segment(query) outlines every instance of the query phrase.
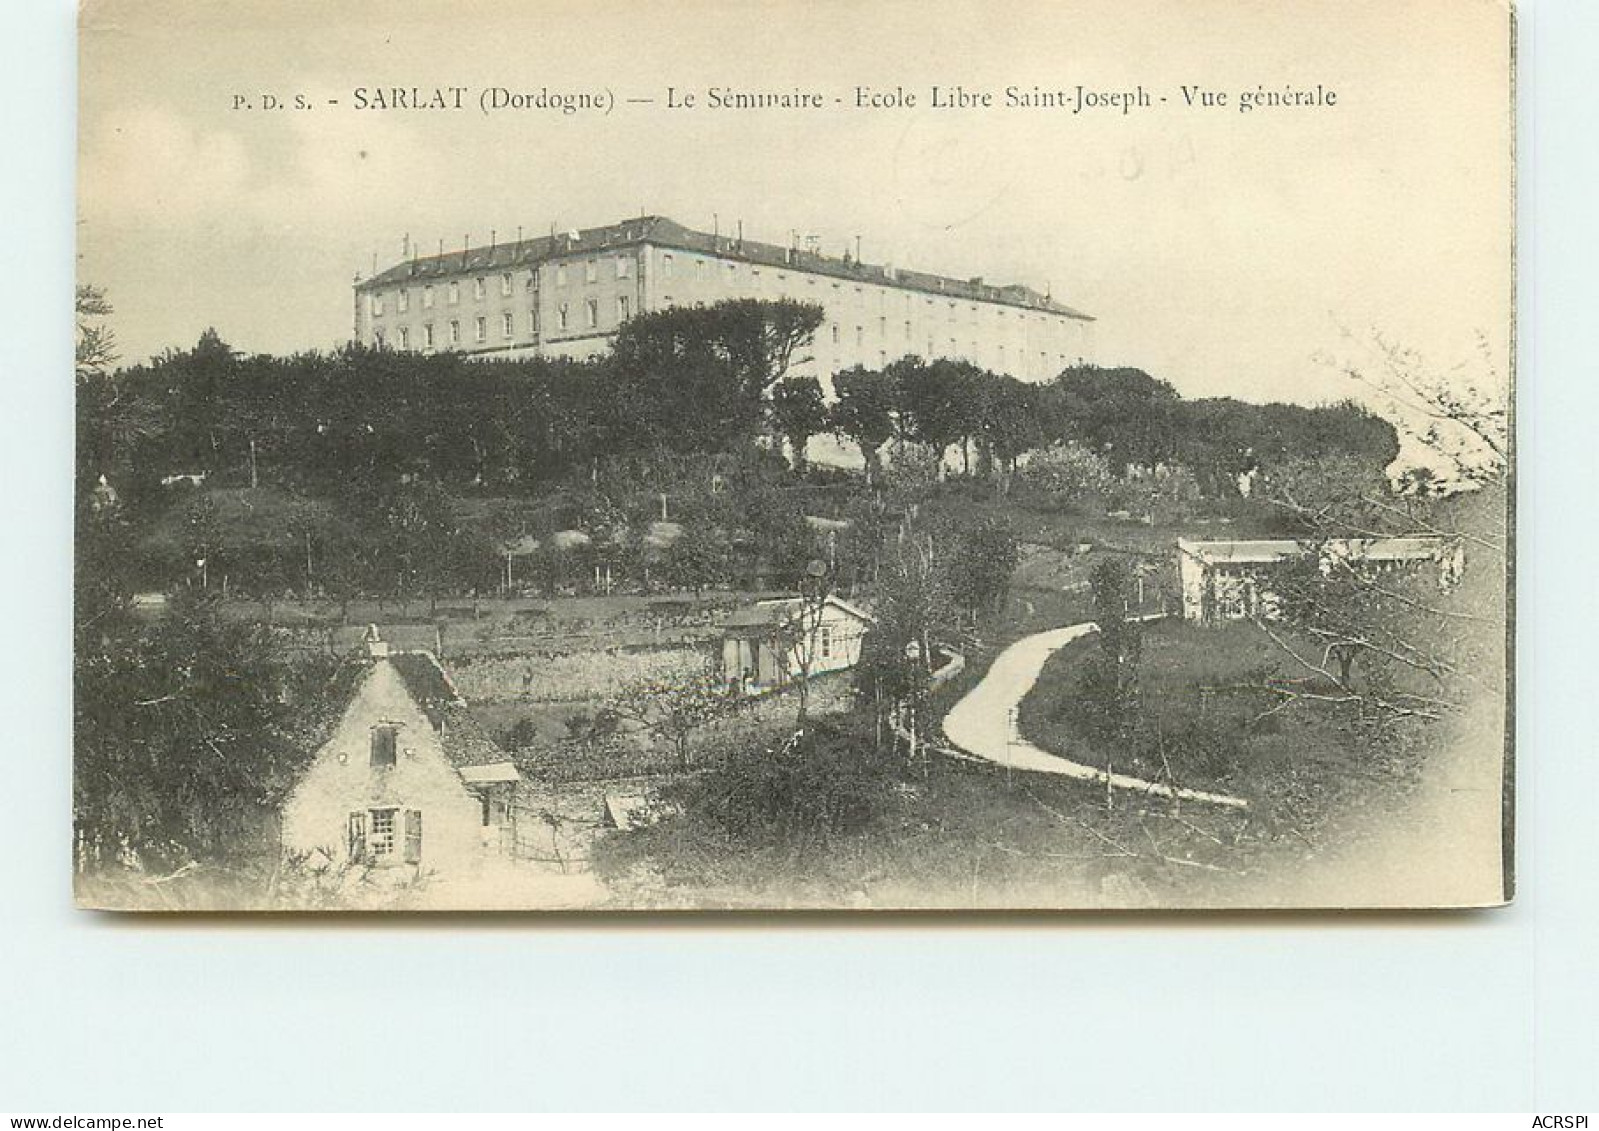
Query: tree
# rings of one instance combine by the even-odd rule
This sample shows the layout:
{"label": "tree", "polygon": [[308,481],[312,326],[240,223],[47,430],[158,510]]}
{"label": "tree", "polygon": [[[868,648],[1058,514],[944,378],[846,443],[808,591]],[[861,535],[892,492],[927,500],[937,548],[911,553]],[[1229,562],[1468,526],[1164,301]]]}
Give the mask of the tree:
{"label": "tree", "polygon": [[611,701],[610,708],[618,717],[635,723],[654,739],[667,743],[674,753],[678,766],[686,770],[692,763],[690,740],[694,733],[730,712],[737,702],[718,674],[708,670],[695,675],[670,681],[644,680],[627,685]]}
{"label": "tree", "polygon": [[733,546],[726,532],[713,527],[686,531],[666,548],[661,560],[660,573],[666,584],[677,590],[692,590],[697,600],[706,588],[725,583],[732,564]]}
{"label": "tree", "polygon": [[1345,329],[1342,336],[1352,355],[1339,359],[1324,356],[1323,360],[1369,391],[1394,427],[1432,458],[1436,476],[1457,486],[1501,485],[1508,470],[1512,441],[1507,383],[1487,335],[1478,335],[1474,357],[1445,371],[1433,366],[1418,350],[1398,344],[1375,330],[1363,341]]}
{"label": "tree", "polygon": [[[834,848],[840,839],[867,831],[890,811],[899,774],[893,760],[836,723],[819,723],[754,756],[731,759],[686,788],[684,801],[686,819],[708,826],[714,837],[712,852],[722,866],[746,856],[775,853],[791,859]],[[729,843],[740,851],[728,852]]]}
{"label": "tree", "polygon": [[1180,400],[1173,386],[1135,368],[1103,369],[1092,366],[1079,366],[1064,370],[1050,387],[1054,410],[1063,433],[1106,455],[1118,474],[1131,464],[1151,465],[1171,459],[1181,430],[1174,412]]}
{"label": "tree", "polygon": [[941,462],[950,445],[969,433],[972,419],[970,396],[969,366],[947,359],[927,361],[909,356],[892,363],[887,370],[895,384],[896,419],[901,438],[924,446]]}
{"label": "tree", "polygon": [[828,417],[822,389],[816,377],[790,375],[777,382],[771,389],[770,415],[774,431],[788,442],[796,472],[803,474],[807,465],[806,446],[810,438],[824,430]]}
{"label": "tree", "polygon": [[1115,480],[1108,460],[1100,454],[1072,441],[1062,441],[1034,454],[1019,474],[1020,481],[1027,490],[1043,496],[1055,505],[1081,505],[1102,500],[1114,486]]}
{"label": "tree", "polygon": [[75,305],[76,319],[75,363],[77,378],[80,383],[108,372],[117,360],[115,332],[101,321],[113,314],[113,309],[102,288],[80,283],[76,289]]}
{"label": "tree", "polygon": [[1001,517],[990,517],[956,532],[947,565],[948,584],[951,597],[967,612],[974,628],[983,614],[1001,612],[1010,588],[1011,577],[1020,559],[1019,542],[1007,522]]}
{"label": "tree", "polygon": [[615,434],[628,445],[680,451],[727,451],[748,443],[763,425],[765,400],[776,384],[784,379],[800,348],[812,338],[824,315],[821,306],[788,301],[737,300],[706,307],[679,307],[641,314],[623,325],[613,342],[608,364],[615,382],[607,392],[618,418]]}
{"label": "tree", "polygon": [[854,670],[857,695],[873,704],[879,742],[887,731],[907,734],[911,759],[918,758],[923,729],[922,706],[929,689],[934,645],[957,619],[957,609],[937,553],[937,543],[930,533],[910,528],[885,551],[879,577],[877,623],[863,640],[861,656]]}
{"label": "tree", "polygon": [[224,619],[209,597],[179,592],[164,619],[149,628],[126,626],[77,656],[74,705],[75,731],[74,818],[82,864],[132,861],[146,867],[223,856],[245,848],[259,851],[271,811],[287,794],[314,751],[314,727],[327,710],[332,661],[324,657],[291,657],[265,628]]}
{"label": "tree", "polygon": [[1099,647],[1096,655],[1085,664],[1081,681],[1083,715],[1096,739],[1111,747],[1127,742],[1138,722],[1138,667],[1143,645],[1139,622],[1127,618],[1131,595],[1131,572],[1125,559],[1110,557],[1095,565],[1090,577]]}
{"label": "tree", "polygon": [[990,455],[1005,476],[1004,486],[1007,492],[1021,455],[1038,447],[1044,440],[1044,422],[1038,389],[1009,377],[986,374],[978,424],[985,466]]}
{"label": "tree", "polygon": [[884,372],[856,366],[834,375],[834,386],[838,398],[830,411],[829,422],[834,432],[854,442],[861,450],[868,486],[876,486],[882,474],[881,448],[894,434],[895,385],[893,378]]}
{"label": "tree", "polygon": [[[1374,335],[1375,361],[1340,366],[1351,379],[1388,398],[1398,426],[1416,446],[1420,464],[1433,467],[1426,492],[1397,493],[1362,460],[1328,456],[1287,465],[1266,477],[1260,494],[1287,518],[1306,551],[1299,562],[1272,579],[1278,609],[1257,623],[1316,685],[1310,694],[1279,687],[1280,709],[1315,701],[1353,711],[1384,746],[1399,747],[1397,727],[1432,723],[1503,704],[1507,672],[1504,639],[1507,593],[1508,500],[1507,495],[1508,417],[1496,368],[1484,344],[1479,364],[1440,374],[1429,370],[1417,354]],[[1434,560],[1381,571],[1363,559],[1362,539],[1419,534],[1435,541]]]}

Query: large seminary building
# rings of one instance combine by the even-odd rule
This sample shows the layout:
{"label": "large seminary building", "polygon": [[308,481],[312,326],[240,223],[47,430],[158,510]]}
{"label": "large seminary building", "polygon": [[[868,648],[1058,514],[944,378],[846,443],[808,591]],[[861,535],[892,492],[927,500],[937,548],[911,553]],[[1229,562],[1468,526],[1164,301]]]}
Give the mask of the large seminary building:
{"label": "large seminary building", "polygon": [[1070,365],[1092,359],[1092,318],[1022,285],[997,285],[860,262],[858,257],[831,258],[816,251],[694,231],[663,217],[644,217],[606,226],[422,257],[415,256],[355,284],[354,338],[360,343],[419,352],[452,351],[487,358],[535,355],[585,357],[602,351],[621,324],[637,313],[736,299],[788,299],[819,304],[826,312],[809,364],[794,366],[823,378],[855,364],[877,369],[905,355],[957,358],[1025,380],[1044,381]]}

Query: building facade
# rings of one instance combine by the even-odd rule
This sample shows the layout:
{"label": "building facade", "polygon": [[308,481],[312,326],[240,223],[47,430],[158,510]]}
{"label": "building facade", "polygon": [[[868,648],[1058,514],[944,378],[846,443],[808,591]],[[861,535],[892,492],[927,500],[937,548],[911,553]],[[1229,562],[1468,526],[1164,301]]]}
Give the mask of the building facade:
{"label": "building facade", "polygon": [[313,867],[355,866],[415,874],[462,872],[487,853],[505,852],[515,837],[512,793],[521,777],[506,755],[483,734],[432,653],[393,651],[371,631],[367,645],[368,655],[337,723],[284,804],[281,816],[281,840],[286,854],[302,857]]}
{"label": "building facade", "polygon": [[803,669],[813,676],[847,669],[859,662],[865,636],[876,620],[864,610],[836,596],[829,595],[815,605],[797,597],[766,600],[736,612],[724,622],[721,661],[724,680],[746,693],[757,693],[789,684]]}
{"label": "building facade", "polygon": [[813,373],[829,387],[831,374],[856,365],[877,369],[903,356],[960,359],[1031,382],[1050,379],[1068,366],[1092,360],[1092,318],[1022,285],[1000,286],[822,255],[818,252],[691,230],[663,217],[643,217],[613,225],[422,257],[413,255],[355,285],[354,339],[362,344],[415,352],[455,351],[472,357],[588,357],[603,352],[621,325],[638,313],[738,299],[787,299],[818,304],[826,313],[809,358],[793,370]]}
{"label": "building facade", "polygon": [[1324,576],[1343,566],[1368,579],[1392,572],[1423,573],[1443,591],[1458,584],[1465,568],[1464,548],[1461,539],[1422,535],[1375,538],[1343,538],[1318,541],[1272,540],[1219,541],[1177,540],[1178,560],[1184,619],[1201,623],[1260,618],[1270,620],[1279,616],[1280,599],[1274,588],[1274,574],[1286,564],[1313,557]]}

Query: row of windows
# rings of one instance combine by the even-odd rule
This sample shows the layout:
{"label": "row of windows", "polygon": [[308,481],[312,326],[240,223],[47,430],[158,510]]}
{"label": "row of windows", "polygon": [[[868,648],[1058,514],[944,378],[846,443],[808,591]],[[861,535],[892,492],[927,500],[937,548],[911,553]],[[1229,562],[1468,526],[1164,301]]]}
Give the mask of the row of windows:
{"label": "row of windows", "polygon": [[[829,323],[829,334],[832,346],[841,346],[841,326],[836,323]],[[857,324],[854,328],[854,346],[858,349],[865,346],[865,326]],[[886,338],[888,334],[887,318],[879,317],[877,328],[879,338]],[[1007,359],[1007,348],[1003,343],[996,347],[999,364],[1003,369]],[[945,356],[959,356],[957,338],[951,337],[948,341],[949,351]],[[906,320],[903,324],[904,338],[907,343],[912,339],[912,321]],[[967,356],[975,358],[980,354],[979,342],[973,340]],[[934,356],[935,339],[931,335],[927,339],[927,356]],[[1040,350],[1038,354],[1040,364],[1048,364],[1048,351]],[[1014,356],[1020,362],[1025,360],[1027,352],[1018,348]],[[1067,355],[1061,352],[1060,359],[1064,365]]]}
{"label": "row of windows", "polygon": [[[957,321],[963,305],[969,322],[975,325],[985,310],[999,318],[1006,318],[1011,308],[954,300],[947,300],[947,321]],[[718,263],[728,285],[737,285],[741,264],[735,261],[691,258],[694,280],[703,282],[712,275],[712,265]],[[673,253],[662,253],[662,276],[670,278],[677,276],[677,264]],[[751,288],[761,290],[764,277],[762,267],[749,265],[747,269]],[[1052,320],[1055,316],[1040,312],[1014,311],[1016,321],[1026,321],[1030,318],[1043,322]],[[866,306],[868,288],[863,284],[852,284],[856,305]],[[870,291],[877,294],[880,306],[885,306],[893,287],[873,286]],[[777,271],[772,274],[781,292],[789,281],[789,272]],[[915,294],[901,291],[908,314],[914,304]],[[808,274],[802,274],[806,287],[818,286],[818,277]],[[930,295],[924,297],[925,306],[934,307],[940,300]],[[831,290],[842,292],[846,284],[836,280],[831,283]]]}
{"label": "row of windows", "polygon": [[[705,280],[713,264],[719,263],[729,285],[737,284],[739,266],[738,262],[692,258],[695,280]],[[623,256],[611,260],[616,279],[628,279],[631,274],[631,258]],[[590,259],[583,262],[585,283],[596,283],[599,277],[600,260]],[[514,276],[508,272],[499,276],[500,297],[509,298],[514,294]],[[394,294],[398,313],[408,313],[410,306],[410,288],[401,288]],[[372,317],[382,317],[385,312],[385,295],[375,294],[369,299]],[[475,300],[485,300],[488,284],[486,276],[476,276],[472,282]],[[665,278],[675,277],[676,263],[673,253],[662,254],[662,273]],[[455,305],[460,301],[460,280],[451,280],[446,286],[448,304]],[[422,309],[432,309],[435,304],[434,285],[422,287]],[[558,287],[568,284],[568,263],[556,265],[555,282]],[[761,267],[750,266],[749,271],[751,285],[759,291],[763,277]],[[962,303],[952,300],[947,302],[947,321],[957,321]],[[975,325],[982,307],[975,303],[965,303],[968,321]],[[853,288],[858,305],[865,305],[867,290],[857,283]],[[788,281],[787,272],[774,272],[780,291]],[[874,287],[881,304],[886,303],[888,290]],[[912,307],[915,297],[907,292],[904,296],[907,313]],[[1005,318],[1008,312],[1005,308],[991,308],[996,318]],[[813,287],[818,283],[815,276],[805,275],[806,285]],[[931,307],[939,301],[931,296],[924,296],[925,305]],[[1026,312],[1017,312],[1017,321],[1025,321],[1031,316]],[[843,283],[835,280],[831,285],[834,291],[842,291]],[[530,271],[526,281],[527,290],[533,288],[533,276]],[[886,333],[886,316],[879,319],[881,332]],[[1049,317],[1043,314],[1033,314],[1033,318],[1045,322]],[[906,338],[910,337],[910,321],[905,321]],[[1065,328],[1057,321],[1056,332],[1062,332]]]}
{"label": "row of windows", "polygon": [[[600,303],[598,299],[587,299],[582,306],[584,328],[595,329],[600,326]],[[570,303],[561,302],[556,310],[556,330],[566,331],[572,328],[572,312]],[[515,315],[508,310],[500,314],[500,336],[506,340],[514,338],[516,333]],[[624,295],[616,298],[615,307],[616,323],[621,323],[631,316],[631,297]],[[489,340],[489,320],[484,316],[477,316],[474,322],[474,338],[479,344]],[[435,328],[432,322],[421,325],[420,347],[428,349],[436,347]],[[447,343],[456,346],[462,342],[462,323],[458,320],[451,320],[446,325]],[[402,350],[412,349],[411,328],[403,326],[397,329],[397,347]],[[540,321],[536,307],[529,310],[528,323],[530,332],[539,333]],[[374,331],[374,342],[381,347],[386,341],[383,331]]]}
{"label": "row of windows", "polygon": [[[618,257],[611,261],[616,279],[625,280],[631,277],[631,257]],[[507,271],[499,276],[499,293],[502,298],[511,298],[515,291],[514,275]],[[479,275],[472,280],[474,300],[481,302],[486,298],[488,291],[488,277]],[[407,313],[410,308],[410,288],[403,287],[395,292],[395,305],[398,313]],[[447,304],[458,305],[461,297],[461,280],[451,280],[445,285]],[[600,262],[592,259],[582,264],[586,283],[597,283],[600,272]],[[373,318],[384,316],[386,302],[384,294],[374,293],[369,300]],[[421,288],[422,309],[432,309],[435,305],[435,286],[429,283]],[[568,265],[563,263],[556,266],[555,280],[556,286],[566,286],[568,281]],[[526,278],[525,289],[533,290],[535,276],[530,272]]]}
{"label": "row of windows", "polygon": [[[619,256],[609,261],[614,272],[614,279],[625,280],[631,277],[632,258],[625,256]],[[598,282],[600,273],[600,261],[596,259],[587,259],[582,265],[585,283],[590,284]],[[557,263],[555,275],[555,286],[564,286],[568,285],[568,263]]]}

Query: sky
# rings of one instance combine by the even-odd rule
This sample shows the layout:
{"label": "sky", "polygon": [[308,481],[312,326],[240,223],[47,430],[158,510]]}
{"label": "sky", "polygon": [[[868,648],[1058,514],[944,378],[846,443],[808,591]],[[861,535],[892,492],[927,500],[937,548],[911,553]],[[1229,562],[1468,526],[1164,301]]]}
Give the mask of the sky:
{"label": "sky", "polygon": [[[1512,250],[1508,31],[1505,6],[1476,0],[1281,0],[886,2],[479,3],[88,0],[80,44],[79,277],[107,289],[125,362],[192,343],[211,325],[239,350],[281,352],[336,346],[350,335],[353,277],[397,261],[405,235],[423,249],[580,227],[649,212],[774,242],[813,232],[833,255],[859,241],[865,260],[1032,286],[1094,316],[1097,361],[1144,368],[1189,395],[1318,403],[1361,393],[1332,363],[1371,329],[1419,351],[1442,370],[1476,356],[1480,337],[1497,359],[1508,349]],[[931,85],[1003,92],[1006,86],[1149,92],[1153,105],[1133,112],[932,108]],[[478,90],[609,92],[611,114],[479,113]],[[356,109],[355,90],[464,85],[473,108],[458,113]],[[828,104],[816,112],[705,109],[711,88],[822,91]],[[1332,107],[1237,110],[1239,90],[1317,87],[1337,91]],[[916,92],[920,106],[876,109],[851,106],[856,86]],[[309,97],[311,111],[234,109],[265,94]],[[1227,92],[1229,106],[1189,110],[1182,87]],[[701,107],[666,109],[667,86],[700,93]]]}

